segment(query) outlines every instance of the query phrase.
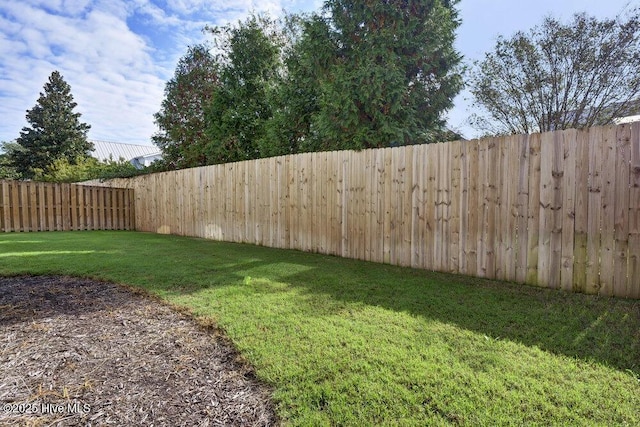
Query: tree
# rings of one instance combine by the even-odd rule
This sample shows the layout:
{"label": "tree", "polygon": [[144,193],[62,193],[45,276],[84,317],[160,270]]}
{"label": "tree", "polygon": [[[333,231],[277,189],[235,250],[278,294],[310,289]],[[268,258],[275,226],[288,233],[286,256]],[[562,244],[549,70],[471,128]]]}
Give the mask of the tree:
{"label": "tree", "polygon": [[261,140],[259,149],[262,155],[269,156],[291,154],[319,149],[312,125],[314,118],[320,111],[321,82],[328,68],[328,60],[333,59],[334,45],[329,34],[330,30],[328,21],[318,15],[314,14],[309,16],[295,15],[287,15],[284,30],[285,38],[291,42],[283,48],[284,65],[285,70],[270,99],[273,114],[266,124],[265,135]]}
{"label": "tree", "polygon": [[[206,141],[203,151],[192,134],[200,124],[194,127],[188,120],[184,120],[186,140],[195,147],[199,164],[219,163],[307,151],[368,148],[438,141],[450,135],[444,127],[443,113],[452,106],[453,97],[461,90],[460,56],[453,47],[455,30],[459,24],[454,0],[387,0],[383,1],[327,0],[323,13],[302,16],[288,15],[284,25],[265,16],[251,16],[239,24],[205,29],[213,35],[219,74],[218,86],[205,113]],[[175,146],[175,158],[190,158],[184,145],[174,144],[169,130],[176,125],[170,121],[156,143],[166,152]],[[183,95],[185,90],[176,88],[177,94]],[[200,88],[188,98],[197,97]]]}
{"label": "tree", "polygon": [[1,142],[0,146],[3,152],[0,155],[0,179],[10,180],[19,179],[20,176],[16,169],[13,165],[11,161],[11,153],[15,150],[19,150],[20,146],[14,142]]}
{"label": "tree", "polygon": [[572,22],[564,24],[551,17],[545,18],[541,26],[536,26],[527,33],[519,32],[510,38],[499,37],[493,51],[486,54],[485,58],[476,64],[469,85],[475,100],[474,106],[484,109],[488,115],[477,115],[472,118],[477,128],[493,133],[526,133],[593,126],[611,123],[614,118],[626,114],[640,94],[640,16],[636,10],[625,21],[621,18],[599,20],[584,13],[574,15]]}
{"label": "tree", "polygon": [[73,164],[78,157],[86,157],[93,148],[93,144],[87,140],[87,133],[90,128],[88,124],[80,123],[81,114],[73,111],[77,104],[73,100],[70,87],[58,71],[54,71],[44,86],[44,93],[41,92],[37,103],[32,109],[27,111],[26,118],[30,126],[23,128],[16,142],[20,147],[8,153],[10,163],[14,166],[22,178],[28,179],[33,177],[35,168],[46,171],[53,162],[58,159],[66,159]]}
{"label": "tree", "polygon": [[109,159],[104,161],[99,161],[92,157],[80,157],[72,164],[65,158],[57,159],[50,166],[47,171],[36,169],[34,179],[39,181],[52,182],[78,182],[96,179],[102,180],[116,178],[126,178],[142,174],[147,172],[147,170],[138,170],[128,161],[122,158],[118,160]]}
{"label": "tree", "polygon": [[206,134],[205,109],[212,103],[219,86],[219,67],[215,58],[210,52],[208,46],[202,44],[190,47],[187,52],[180,60],[176,68],[174,77],[165,85],[165,98],[162,103],[160,111],[154,115],[155,121],[160,130],[152,137],[154,144],[163,151],[163,162],[167,168],[172,169],[197,166],[208,164],[204,151],[208,141]]}
{"label": "tree", "polygon": [[460,56],[453,47],[455,31],[459,24],[455,5],[458,1],[436,0],[326,0],[325,11],[329,14],[333,51],[329,53],[327,70],[321,81],[320,110],[312,124],[319,136],[318,143],[320,147],[333,145],[337,148],[363,148],[410,144],[436,141],[444,127],[442,113],[453,106],[453,99],[462,86],[459,70]]}
{"label": "tree", "polygon": [[276,22],[266,17],[254,15],[234,26],[207,28],[215,39],[216,47],[222,52],[220,56],[221,68],[221,85],[207,112],[207,135],[209,139],[205,152],[208,162],[219,163],[264,157],[259,150],[260,142],[265,135],[266,122],[271,119],[273,111],[271,100],[278,84],[278,74],[281,69],[281,49],[282,39]]}

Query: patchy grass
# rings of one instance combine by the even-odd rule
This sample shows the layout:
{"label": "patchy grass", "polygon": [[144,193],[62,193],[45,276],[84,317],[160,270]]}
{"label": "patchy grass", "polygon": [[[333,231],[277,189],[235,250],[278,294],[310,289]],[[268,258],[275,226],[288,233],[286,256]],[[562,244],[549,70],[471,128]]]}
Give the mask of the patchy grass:
{"label": "patchy grass", "polygon": [[189,307],[194,314],[217,322],[254,367],[260,378],[274,385],[278,415],[289,425],[640,425],[640,302],[573,294],[306,253],[180,237],[128,232],[67,232],[0,235],[0,275],[33,274],[65,274],[113,281],[141,287],[176,304]]}

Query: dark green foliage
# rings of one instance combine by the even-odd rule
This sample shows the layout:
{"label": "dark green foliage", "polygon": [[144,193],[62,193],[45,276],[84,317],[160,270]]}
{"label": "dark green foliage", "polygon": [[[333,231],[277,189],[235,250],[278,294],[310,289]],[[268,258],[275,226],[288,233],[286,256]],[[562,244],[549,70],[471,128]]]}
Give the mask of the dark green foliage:
{"label": "dark green foliage", "polygon": [[454,3],[435,0],[396,0],[384,1],[326,0],[325,11],[329,14],[333,51],[329,52],[328,67],[321,83],[320,110],[313,123],[317,129],[320,146],[332,145],[338,149],[350,148],[354,149],[433,142],[444,128],[442,113],[453,106],[452,100],[461,88],[461,78],[457,70],[461,57],[453,47],[455,30],[459,24]]}
{"label": "dark green foliage", "polygon": [[460,57],[452,46],[458,22],[453,3],[436,1],[407,1],[366,2],[346,0],[330,0],[325,3],[325,14],[291,19],[295,41],[286,56],[286,77],[281,88],[273,121],[269,123],[267,145],[272,151],[263,150],[265,154],[285,154],[298,152],[343,149],[358,149],[439,141],[449,138],[441,114],[452,106],[452,100],[462,87],[459,69]]}
{"label": "dark green foliage", "polygon": [[[263,16],[252,16],[236,25],[206,28],[214,37],[215,46],[220,53],[216,59],[220,79],[205,114],[206,137],[200,138],[200,121],[195,125],[183,119],[185,144],[172,144],[173,127],[181,127],[169,120],[155,143],[163,149],[167,168],[226,162],[311,151],[370,148],[440,141],[454,137],[444,126],[443,113],[452,106],[452,100],[461,88],[460,57],[452,45],[459,22],[454,1],[436,0],[398,0],[382,1],[327,0],[322,12],[306,16],[288,15],[283,24]],[[178,97],[179,87],[175,85],[170,88]],[[190,98],[195,98],[200,87],[194,84],[196,92]]]}
{"label": "dark green foliage", "polygon": [[21,146],[14,142],[2,142],[0,146],[3,152],[0,156],[0,179],[11,180],[15,180],[20,179],[20,174],[18,173],[16,168],[11,160],[13,151],[21,149]]}
{"label": "dark green foliage", "polygon": [[176,68],[175,75],[165,86],[165,98],[162,103],[160,111],[154,115],[155,121],[160,131],[153,136],[153,143],[163,151],[163,163],[167,169],[176,169],[204,165],[208,163],[204,152],[208,140],[206,135],[205,110],[213,101],[219,86],[219,76],[218,64],[206,45],[196,45],[189,48],[187,53],[180,60]]}
{"label": "dark green foliage", "polygon": [[251,16],[245,22],[241,22],[236,26],[207,28],[215,37],[217,46],[222,52],[221,86],[207,112],[207,133],[209,141],[204,153],[210,163],[219,163],[257,158],[262,156],[259,149],[259,141],[265,136],[265,124],[272,116],[272,94],[277,84],[278,71],[281,67],[279,35],[275,22],[265,17]]}
{"label": "dark green foliage", "polygon": [[640,13],[636,11],[625,20],[620,18],[599,20],[584,13],[574,15],[573,20],[566,24],[551,17],[546,17],[541,26],[534,27],[528,33],[520,32],[508,39],[500,36],[493,51],[488,53],[482,61],[478,62],[470,81],[470,87],[475,99],[475,106],[486,110],[486,116],[478,115],[473,117],[476,127],[491,134],[510,133],[526,133],[593,126],[612,123],[614,118],[628,115],[640,93]]}
{"label": "dark green foliage", "polygon": [[284,34],[292,42],[284,47],[284,66],[286,70],[272,98],[273,116],[267,123],[264,137],[259,148],[263,156],[283,155],[316,150],[317,148],[311,123],[320,110],[319,98],[321,93],[320,83],[326,71],[333,49],[328,21],[317,15],[305,16],[289,15],[287,19]]}
{"label": "dark green foliage", "polygon": [[77,104],[73,100],[70,87],[58,71],[54,71],[49,78],[35,106],[27,112],[26,118],[31,126],[23,128],[16,142],[20,147],[10,151],[8,155],[10,161],[22,178],[33,178],[36,169],[47,171],[51,164],[58,159],[65,159],[73,164],[77,158],[86,157],[93,148],[93,144],[87,140],[87,133],[90,128],[88,124],[79,122],[81,114],[73,111]]}

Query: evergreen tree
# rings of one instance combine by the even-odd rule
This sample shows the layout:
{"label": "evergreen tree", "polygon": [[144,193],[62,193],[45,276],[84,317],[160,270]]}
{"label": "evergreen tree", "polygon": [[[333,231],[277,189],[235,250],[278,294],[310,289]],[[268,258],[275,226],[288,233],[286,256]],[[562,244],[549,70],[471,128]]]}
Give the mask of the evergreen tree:
{"label": "evergreen tree", "polygon": [[160,131],[153,136],[153,141],[163,152],[163,164],[170,169],[177,169],[205,165],[207,161],[204,150],[208,140],[206,133],[205,110],[212,103],[219,86],[218,63],[206,45],[197,45],[189,48],[187,52],[180,60],[176,68],[175,75],[165,86],[165,98],[162,103],[161,109],[154,117]]}
{"label": "evergreen tree", "polygon": [[432,142],[440,138],[444,129],[443,112],[453,106],[453,99],[462,87],[459,65],[461,57],[454,48],[455,31],[459,24],[455,0],[326,0],[325,9],[329,15],[332,43],[324,45],[334,47],[334,52],[315,52],[321,59],[326,55],[327,70],[321,81],[320,109],[312,124],[319,137],[319,150],[328,144],[340,149],[355,149]]}
{"label": "evergreen tree", "polygon": [[78,157],[86,157],[93,148],[93,144],[87,140],[87,135],[90,125],[79,122],[81,114],[73,111],[77,104],[73,100],[70,87],[58,71],[54,71],[45,85],[36,104],[32,109],[27,111],[26,118],[30,126],[24,127],[16,141],[20,148],[9,152],[9,161],[16,169],[22,178],[29,179],[34,177],[37,170],[47,171],[50,166],[58,159],[66,159],[73,165]]}

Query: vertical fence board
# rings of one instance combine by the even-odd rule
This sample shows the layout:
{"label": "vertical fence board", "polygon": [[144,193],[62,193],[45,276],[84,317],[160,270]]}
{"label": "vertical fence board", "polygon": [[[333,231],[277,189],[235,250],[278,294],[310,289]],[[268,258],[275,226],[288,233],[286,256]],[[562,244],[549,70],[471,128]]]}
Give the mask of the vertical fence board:
{"label": "vertical fence board", "polygon": [[583,131],[578,131],[576,135],[575,182],[575,224],[574,231],[573,290],[582,292],[586,292],[587,286],[587,245],[589,193],[589,143],[588,134]]}
{"label": "vertical fence board", "polygon": [[421,236],[421,231],[423,215],[423,203],[422,199],[423,193],[423,178],[424,168],[422,167],[424,146],[414,146],[412,158],[412,178],[411,229],[411,266],[418,269],[422,263],[422,246],[423,236]]}
{"label": "vertical fence board", "polygon": [[597,293],[600,288],[600,247],[601,225],[600,221],[601,217],[601,191],[602,149],[599,142],[602,138],[602,128],[591,129],[589,136],[589,188],[588,225],[587,258],[588,262],[587,267],[587,281],[586,292],[591,293]]}
{"label": "vertical fence board", "polygon": [[496,229],[498,225],[497,221],[499,213],[498,208],[498,182],[500,178],[499,147],[496,139],[492,139],[488,146],[487,159],[488,163],[487,168],[487,193],[485,198],[486,202],[486,236],[485,243],[486,277],[491,278],[496,278]]}
{"label": "vertical fence board", "polygon": [[20,213],[21,229],[26,232],[30,231],[29,217],[29,193],[28,191],[29,183],[25,183],[25,185],[19,185],[19,192],[20,204],[19,202],[20,209]]}
{"label": "vertical fence board", "polygon": [[477,222],[477,269],[479,277],[487,277],[487,259],[486,254],[488,226],[487,222],[488,190],[488,181],[487,168],[489,163],[488,150],[490,139],[479,140],[478,155],[478,175],[477,191],[478,195],[477,200],[478,204],[477,209],[478,213]]}
{"label": "vertical fence board", "polygon": [[444,267],[443,251],[444,239],[444,207],[443,203],[444,197],[444,180],[445,174],[444,170],[445,166],[444,161],[444,153],[442,149],[443,144],[435,144],[433,157],[434,161],[433,168],[433,188],[435,209],[434,214],[434,270],[443,271]]}
{"label": "vertical fence board", "polygon": [[30,227],[31,231],[38,231],[39,227],[38,222],[38,199],[37,195],[38,191],[38,187],[35,183],[31,183],[29,187],[29,196],[28,194],[30,211],[29,210],[30,220]]}
{"label": "vertical fence board", "polygon": [[614,267],[614,222],[616,167],[616,128],[608,126],[604,128],[604,138],[602,168],[602,214],[601,230],[602,234],[601,241],[600,293],[604,295],[613,295]]}
{"label": "vertical fence board", "polygon": [[468,220],[467,218],[468,229],[466,234],[465,251],[465,256],[466,274],[475,274],[479,271],[478,256],[478,246],[480,230],[479,225],[479,190],[481,184],[479,178],[479,142],[476,140],[465,144],[468,148],[468,159],[467,163],[468,167],[468,182],[467,186],[468,200],[467,206],[468,212]]}
{"label": "vertical fence board", "polygon": [[545,286],[550,286],[553,275],[551,269],[552,247],[552,235],[554,223],[554,217],[553,213],[554,205],[554,179],[553,175],[554,161],[554,134],[548,133],[542,134],[540,154],[540,215],[538,243],[538,284]]}
{"label": "vertical fence board", "polygon": [[569,291],[573,289],[574,279],[574,255],[575,233],[575,206],[576,170],[577,134],[575,130],[563,131],[562,146],[562,159],[564,163],[563,170],[563,191],[561,203],[562,225],[561,248],[561,272],[560,276],[561,284],[561,288]]}
{"label": "vertical fence board", "polygon": [[527,276],[527,264],[528,244],[529,240],[528,229],[529,195],[529,169],[530,155],[529,138],[526,134],[518,137],[517,154],[519,155],[518,162],[514,166],[518,172],[517,203],[517,247],[515,280],[520,283],[525,283]]}
{"label": "vertical fence board", "polygon": [[17,183],[13,183],[11,186],[11,202],[10,206],[12,214],[13,224],[13,231],[22,231],[24,230],[21,223],[20,210],[20,193],[19,188]]}
{"label": "vertical fence board", "polygon": [[541,134],[535,134],[530,136],[529,143],[529,153],[530,157],[529,162],[529,208],[527,226],[528,238],[526,283],[538,285],[538,269],[539,251],[540,229],[540,213],[541,209],[540,190],[541,168]]}
{"label": "vertical fence board", "polygon": [[412,159],[413,147],[409,146],[399,150],[401,154],[403,173],[402,172],[401,191],[402,197],[400,201],[401,215],[401,229],[402,237],[400,241],[400,266],[411,266],[411,213],[412,211],[411,204],[413,189],[412,181],[413,175],[413,163]]}
{"label": "vertical fence board", "polygon": [[2,217],[1,215],[2,225],[1,230],[4,232],[8,232],[13,231],[13,228],[11,222],[10,207],[11,203],[10,192],[10,186],[9,182],[3,181],[0,183],[1,197],[0,203],[2,203]]}
{"label": "vertical fence board", "polygon": [[495,277],[500,280],[506,279],[507,235],[508,231],[506,225],[508,214],[508,209],[507,196],[508,186],[507,182],[509,169],[506,165],[507,159],[507,150],[506,137],[502,136],[496,140],[496,161],[497,169],[495,183],[494,182],[496,196],[494,204],[495,208],[495,233],[494,237],[495,253]]}
{"label": "vertical fence board", "polygon": [[469,149],[472,143],[465,143],[460,144],[460,194],[459,198],[460,202],[459,212],[460,218],[459,228],[460,226],[459,245],[459,273],[464,274],[468,274],[467,263],[467,243],[469,223],[468,225],[469,211],[468,207],[469,199],[469,156]]}
{"label": "vertical fence board", "polygon": [[631,293],[631,289],[627,287],[627,272],[629,241],[629,204],[630,188],[629,184],[630,180],[630,152],[631,130],[629,125],[623,125],[616,128],[616,146],[615,155],[616,171],[614,217],[614,252],[613,295],[621,295]]}
{"label": "vertical fence board", "polygon": [[37,231],[44,231],[47,229],[46,224],[46,201],[45,188],[41,185],[37,186],[38,210],[38,214],[37,219],[38,223],[38,227]]}
{"label": "vertical fence board", "polygon": [[640,298],[640,122],[636,122],[631,125],[630,135],[631,161],[630,165],[629,224],[629,254],[627,272],[627,286],[628,292],[623,295],[632,298]]}
{"label": "vertical fence board", "polygon": [[461,173],[462,153],[460,141],[455,141],[447,144],[450,149],[449,156],[451,165],[450,169],[451,173],[449,193],[448,195],[449,203],[449,226],[450,240],[449,263],[449,272],[456,273],[460,272],[460,265],[461,255],[460,251],[462,246],[460,240],[461,235],[460,226],[461,193]]}
{"label": "vertical fence board", "polygon": [[436,229],[437,195],[436,180],[437,182],[438,146],[434,144],[430,144],[426,146],[425,152],[427,168],[425,172],[425,183],[424,198],[425,209],[424,211],[425,219],[424,266],[428,269],[435,269],[436,261],[436,253],[438,246]]}
{"label": "vertical fence board", "polygon": [[507,145],[507,153],[505,168],[509,172],[505,174],[508,178],[503,184],[507,186],[506,195],[506,206],[505,213],[507,220],[503,227],[506,227],[506,241],[505,278],[510,281],[516,281],[517,253],[517,241],[518,237],[517,233],[518,219],[518,188],[519,172],[518,168],[519,162],[518,158],[519,152],[518,139],[511,141],[504,141]]}
{"label": "vertical fence board", "polygon": [[562,213],[563,191],[564,162],[563,149],[563,132],[555,132],[553,139],[553,160],[551,174],[552,184],[551,213],[552,222],[551,223],[549,268],[550,272],[549,286],[553,288],[559,288],[561,284],[562,239],[563,223]]}
{"label": "vertical fence board", "polygon": [[[363,154],[365,157],[365,172],[363,176],[363,196],[365,207],[365,224],[363,234],[364,242],[364,246],[363,250],[365,255],[364,259],[371,262],[375,256],[375,245],[374,240],[378,238],[376,231],[375,204],[375,189],[376,185],[375,166],[375,152],[372,150],[366,150]],[[321,234],[323,232],[319,230]]]}

